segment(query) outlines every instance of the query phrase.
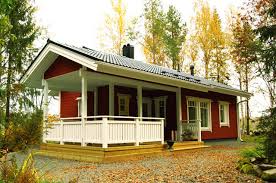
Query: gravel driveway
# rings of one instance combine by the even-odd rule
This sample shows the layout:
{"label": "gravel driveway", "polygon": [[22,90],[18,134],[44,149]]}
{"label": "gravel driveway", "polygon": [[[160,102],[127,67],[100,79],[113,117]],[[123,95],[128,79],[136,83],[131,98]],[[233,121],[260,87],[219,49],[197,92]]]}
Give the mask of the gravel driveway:
{"label": "gravel driveway", "polygon": [[[231,141],[225,143],[217,142],[206,143],[213,146],[212,147],[199,150],[193,150],[181,152],[166,152],[156,155],[149,155],[141,157],[133,157],[123,161],[111,163],[89,163],[65,160],[57,160],[57,159],[40,156],[35,156],[35,166],[40,170],[40,174],[44,176],[46,180],[52,180],[64,182],[68,182],[73,179],[77,179],[80,182],[189,182],[227,182],[231,183],[236,182],[262,182],[259,178],[249,175],[242,174],[235,169],[236,163],[240,157],[239,153],[241,148],[245,147],[249,144],[242,144]],[[25,156],[23,153],[17,153],[16,155],[20,162]]]}

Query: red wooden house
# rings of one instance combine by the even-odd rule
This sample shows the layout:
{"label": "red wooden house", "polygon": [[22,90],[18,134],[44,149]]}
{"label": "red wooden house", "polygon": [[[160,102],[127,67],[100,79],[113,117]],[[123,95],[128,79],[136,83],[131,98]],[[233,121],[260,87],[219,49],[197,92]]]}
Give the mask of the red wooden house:
{"label": "red wooden house", "polygon": [[52,123],[48,131],[44,136],[44,141],[57,141],[63,144],[67,142],[77,142],[83,145],[90,144],[102,144],[102,148],[107,148],[108,144],[125,143],[133,143],[137,145],[143,142],[152,142],[159,141],[163,143],[166,139],[182,140],[182,133],[186,130],[193,132],[193,137],[199,140],[239,138],[240,134],[237,96],[249,97],[250,94],[227,85],[222,84],[199,77],[163,67],[139,61],[133,60],[133,49],[129,45],[124,48],[124,56],[105,53],[84,47],[77,47],[49,40],[20,81],[29,87],[40,88],[44,90],[44,118],[48,116],[48,94],[53,94],[60,97],[60,122]]}

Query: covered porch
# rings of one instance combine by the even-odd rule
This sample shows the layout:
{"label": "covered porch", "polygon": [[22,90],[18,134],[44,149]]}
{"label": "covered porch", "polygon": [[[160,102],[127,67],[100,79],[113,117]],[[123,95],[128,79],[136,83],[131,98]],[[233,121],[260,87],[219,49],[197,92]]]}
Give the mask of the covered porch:
{"label": "covered porch", "polygon": [[[201,142],[200,124],[182,125],[181,94],[181,88],[174,87],[132,79],[92,71],[83,66],[79,70],[52,77],[43,79],[44,101],[44,115],[46,131],[43,137],[44,142],[54,141],[61,144],[68,143],[78,143],[82,146],[93,145],[100,146],[105,149],[114,144],[131,144],[137,146],[144,143],[159,143],[163,144],[165,140],[170,140],[181,141],[182,127],[190,126],[197,140]],[[61,116],[60,121],[47,123],[48,109],[48,92],[58,95],[61,100],[62,91],[71,92],[77,92],[80,96],[75,98],[77,105],[77,114],[70,116]],[[66,107],[75,107],[70,105]]]}

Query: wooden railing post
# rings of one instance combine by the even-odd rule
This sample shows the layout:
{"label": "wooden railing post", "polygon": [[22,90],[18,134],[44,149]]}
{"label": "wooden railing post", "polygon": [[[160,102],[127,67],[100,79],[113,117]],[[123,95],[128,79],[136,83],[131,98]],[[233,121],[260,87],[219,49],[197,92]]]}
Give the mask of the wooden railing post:
{"label": "wooden railing post", "polygon": [[198,120],[198,142],[201,142],[201,120]]}
{"label": "wooden railing post", "polygon": [[61,120],[60,125],[60,144],[63,145],[64,145],[64,140],[63,142],[64,138],[64,125],[63,120]]}
{"label": "wooden railing post", "polygon": [[139,118],[136,118],[135,121],[135,128],[136,134],[135,132],[136,136],[135,146],[139,146],[140,138],[140,129]]}
{"label": "wooden railing post", "polygon": [[107,148],[108,146],[108,119],[107,117],[103,117],[102,120],[102,148]]}
{"label": "wooden railing post", "polygon": [[164,119],[161,119],[161,130],[160,128],[161,132],[161,144],[164,144]]}

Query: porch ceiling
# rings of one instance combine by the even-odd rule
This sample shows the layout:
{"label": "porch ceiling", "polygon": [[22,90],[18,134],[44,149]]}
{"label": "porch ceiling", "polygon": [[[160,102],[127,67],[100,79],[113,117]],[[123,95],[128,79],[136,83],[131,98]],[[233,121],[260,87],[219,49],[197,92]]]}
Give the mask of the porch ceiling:
{"label": "porch ceiling", "polygon": [[[175,92],[177,88],[162,85],[145,82],[138,81],[131,79],[122,78],[117,76],[113,76],[105,74],[87,71],[86,73],[87,81],[87,87],[88,91],[93,91],[96,87],[109,85],[107,84],[112,83],[115,85],[118,85],[128,87],[135,88],[139,85],[143,85],[143,90],[158,90],[171,91]],[[79,71],[75,71],[69,73],[54,77],[47,79],[49,90],[51,90],[51,92],[58,91],[76,91],[80,92],[81,90],[81,78],[79,74]]]}
{"label": "porch ceiling", "polygon": [[[48,79],[47,78],[49,88],[50,90],[59,91],[81,91],[81,79],[79,73],[79,71],[76,71],[72,72],[62,75]],[[88,91],[91,91],[96,87],[107,85],[109,83],[106,81],[98,80],[97,78],[89,77],[87,79],[87,85]]]}

